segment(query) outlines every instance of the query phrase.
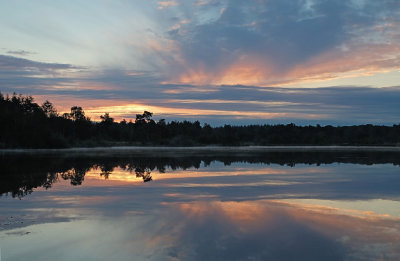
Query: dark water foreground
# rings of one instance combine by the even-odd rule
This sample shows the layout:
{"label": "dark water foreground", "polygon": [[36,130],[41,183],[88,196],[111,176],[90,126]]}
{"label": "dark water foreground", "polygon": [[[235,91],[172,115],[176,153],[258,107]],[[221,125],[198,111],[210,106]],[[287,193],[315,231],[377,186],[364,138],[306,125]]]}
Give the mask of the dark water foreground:
{"label": "dark water foreground", "polygon": [[15,152],[0,153],[0,243],[2,260],[378,260],[400,260],[400,153],[397,149],[391,150],[368,149],[330,150],[277,149],[273,150],[243,149],[165,149],[118,149]]}

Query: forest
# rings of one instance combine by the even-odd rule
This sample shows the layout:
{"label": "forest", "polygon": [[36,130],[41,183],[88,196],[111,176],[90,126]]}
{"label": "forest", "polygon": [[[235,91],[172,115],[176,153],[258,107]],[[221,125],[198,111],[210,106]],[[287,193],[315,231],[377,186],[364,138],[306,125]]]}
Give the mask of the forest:
{"label": "forest", "polygon": [[228,125],[213,127],[206,123],[202,124],[198,121],[168,121],[164,119],[156,121],[152,119],[153,114],[147,111],[136,115],[136,119],[129,121],[124,120],[117,122],[107,113],[100,116],[101,122],[96,122],[91,120],[80,106],[73,106],[69,113],[59,114],[52,103],[47,101],[40,105],[34,101],[34,97],[14,94],[10,96],[0,93],[0,148],[57,148],[80,147],[113,146],[206,146],[210,145],[225,146],[243,146],[312,145],[371,146],[375,145],[384,146],[400,146],[400,124],[389,126],[378,126],[369,124],[350,126],[298,126],[294,124],[232,126]]}

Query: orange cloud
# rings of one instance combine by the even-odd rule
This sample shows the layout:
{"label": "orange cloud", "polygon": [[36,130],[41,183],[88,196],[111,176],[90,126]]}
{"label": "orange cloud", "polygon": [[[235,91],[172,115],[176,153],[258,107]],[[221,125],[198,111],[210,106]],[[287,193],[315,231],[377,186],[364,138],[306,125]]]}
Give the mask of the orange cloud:
{"label": "orange cloud", "polygon": [[[400,70],[400,44],[391,42],[389,43],[372,43],[366,44],[348,43],[348,44],[323,53],[287,70],[279,70],[266,59],[250,55],[239,57],[237,61],[231,64],[227,64],[212,71],[201,65],[192,65],[184,63],[183,58],[179,58],[183,65],[184,71],[171,78],[167,83],[191,84],[198,85],[205,85],[209,84],[214,85],[236,85],[281,86],[303,83],[318,82],[336,79],[349,78],[353,78],[361,76],[370,76],[378,73],[396,71]],[[178,54],[179,51],[175,45],[175,50]],[[393,85],[398,84],[394,82]]]}
{"label": "orange cloud", "polygon": [[[202,66],[197,67],[194,69],[190,69],[180,74],[176,80],[172,80],[171,83],[177,82],[185,84],[206,85],[206,84],[221,85],[225,84],[230,85],[235,85],[239,84],[248,85],[256,85],[267,81],[268,77],[273,76],[273,67],[264,61],[262,62],[255,58],[249,57],[243,57],[243,59],[231,65],[228,65],[215,71],[210,71]],[[190,68],[190,64],[185,67]]]}
{"label": "orange cloud", "polygon": [[[177,108],[164,106],[155,106],[140,104],[125,104],[115,106],[115,105],[96,107],[91,107],[85,110],[88,115],[96,116],[95,120],[101,115],[107,112],[117,119],[120,119],[144,112],[145,110],[150,111],[157,115],[170,115],[191,117],[212,116],[227,116],[238,119],[247,119],[245,118],[257,119],[292,118],[302,118],[315,119],[328,118],[328,115],[308,113],[282,112],[274,112],[252,111],[228,110],[198,109],[195,109],[188,107]],[[208,100],[204,100],[205,104]]]}
{"label": "orange cloud", "polygon": [[[96,121],[100,120],[100,116],[107,112],[117,121],[124,119],[135,118],[135,114],[140,114],[144,111],[149,111],[154,113],[158,117],[168,117],[170,114],[178,117],[203,117],[212,116],[228,117],[238,119],[263,119],[286,118],[321,119],[326,119],[330,117],[329,115],[320,113],[298,112],[294,111],[284,112],[269,112],[268,108],[274,107],[298,105],[300,103],[286,102],[276,102],[272,101],[268,102],[258,101],[223,100],[219,99],[206,99],[202,100],[196,99],[163,99],[158,101],[161,105],[147,105],[145,101],[139,100],[135,101],[129,100],[89,99],[83,97],[79,97],[67,95],[35,95],[36,101],[41,104],[46,100],[53,102],[57,110],[61,114],[70,111],[71,106],[81,106],[85,112],[91,119]],[[261,110],[218,109],[206,109],[192,108],[192,104],[199,104],[197,103],[208,104],[237,104],[238,108],[244,104],[255,105],[265,107],[265,111]],[[185,92],[185,89],[169,90],[168,93],[178,93]],[[198,92],[208,92],[211,90],[200,90],[195,88],[191,91]]]}
{"label": "orange cloud", "polygon": [[161,10],[168,7],[180,5],[175,1],[158,1],[158,9]]}
{"label": "orange cloud", "polygon": [[400,69],[400,45],[384,44],[369,44],[367,45],[358,47],[354,46],[350,49],[357,51],[345,51],[336,49],[332,51],[324,53],[317,57],[307,62],[292,69],[288,74],[286,83],[321,81],[329,79],[347,77],[354,77],[372,75],[379,72],[386,72]]}

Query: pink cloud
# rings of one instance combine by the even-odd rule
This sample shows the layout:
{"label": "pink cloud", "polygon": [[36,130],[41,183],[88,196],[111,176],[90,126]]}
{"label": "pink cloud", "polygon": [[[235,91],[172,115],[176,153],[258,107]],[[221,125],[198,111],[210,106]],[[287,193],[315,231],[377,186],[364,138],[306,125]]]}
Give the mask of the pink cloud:
{"label": "pink cloud", "polygon": [[175,6],[179,5],[178,2],[174,1],[158,1],[158,9],[161,10],[168,7]]}

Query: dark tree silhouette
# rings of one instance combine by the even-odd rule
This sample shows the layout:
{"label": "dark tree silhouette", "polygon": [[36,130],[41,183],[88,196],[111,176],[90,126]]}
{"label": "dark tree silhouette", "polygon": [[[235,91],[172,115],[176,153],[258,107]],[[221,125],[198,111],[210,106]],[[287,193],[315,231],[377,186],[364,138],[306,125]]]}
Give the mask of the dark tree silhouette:
{"label": "dark tree silhouette", "polygon": [[146,111],[141,114],[137,114],[134,122],[124,120],[118,123],[107,113],[100,116],[101,122],[93,122],[86,116],[82,107],[73,106],[70,112],[59,116],[52,103],[46,100],[41,106],[34,102],[33,97],[14,94],[10,97],[0,93],[0,148],[54,148],[80,146],[88,147],[99,146],[125,145],[146,146],[190,146],[213,145],[232,146],[255,145],[361,145],[400,146],[400,125],[386,126],[375,126],[370,124],[354,126],[297,126],[293,124],[235,126],[227,125],[220,127],[213,127],[206,123],[202,126],[199,121],[192,122],[188,121],[179,122],[175,121],[167,122],[164,118],[156,122],[152,119],[153,113]]}
{"label": "dark tree silhouette", "polygon": [[54,107],[52,103],[47,100],[42,104],[42,106],[41,107],[43,111],[48,118],[53,118],[58,116],[57,110]]}
{"label": "dark tree silhouette", "polygon": [[70,118],[75,121],[82,121],[89,120],[85,117],[85,113],[82,108],[82,107],[77,106],[73,106],[72,108],[71,106]]}
{"label": "dark tree silhouette", "polygon": [[114,123],[114,119],[110,117],[109,113],[105,113],[105,114],[100,116],[101,120],[101,122],[107,125],[113,124]]}
{"label": "dark tree silhouette", "polygon": [[140,124],[146,123],[150,123],[148,122],[152,121],[151,118],[153,115],[153,113],[146,111],[145,110],[143,114],[137,114],[136,117],[136,123],[142,123]]}

